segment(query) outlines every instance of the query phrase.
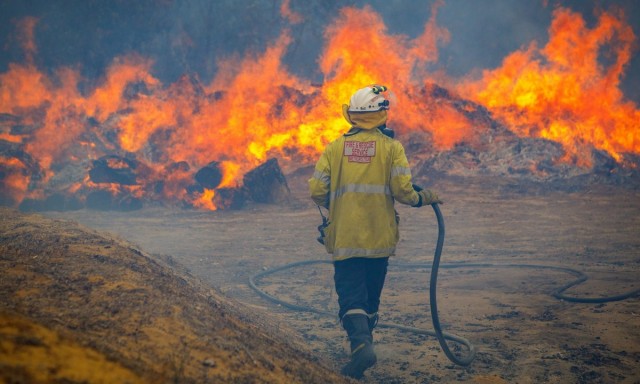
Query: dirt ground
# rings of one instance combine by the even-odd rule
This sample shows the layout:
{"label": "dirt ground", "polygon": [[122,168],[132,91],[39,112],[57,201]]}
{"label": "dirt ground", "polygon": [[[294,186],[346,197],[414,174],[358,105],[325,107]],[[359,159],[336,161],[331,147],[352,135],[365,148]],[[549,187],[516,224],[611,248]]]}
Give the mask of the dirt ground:
{"label": "dirt ground", "polygon": [[248,313],[170,260],[147,254],[125,240],[98,232],[66,220],[54,220],[33,214],[26,215],[0,206],[0,384],[88,383],[96,384],[124,383],[269,383],[330,384],[348,382],[304,348],[296,347],[297,340],[286,340],[287,330],[278,331],[264,323],[263,319]]}
{"label": "dirt ground", "polygon": [[[375,338],[379,364],[367,372],[363,383],[418,383],[445,382],[483,383],[640,383],[640,298],[601,304],[583,304],[560,301],[548,294],[574,277],[565,273],[546,269],[496,268],[467,268],[441,269],[438,281],[438,300],[441,322],[446,331],[468,339],[477,347],[477,359],[466,368],[453,365],[442,352],[435,338],[383,328],[376,329]],[[638,288],[640,277],[640,192],[618,186],[600,186],[572,188],[524,184],[511,180],[466,179],[437,180],[431,185],[446,202],[441,206],[447,229],[442,263],[536,264],[573,268],[588,274],[589,281],[568,291],[577,296],[608,296]],[[248,278],[257,272],[298,261],[328,258],[323,248],[316,241],[319,212],[306,197],[306,176],[302,175],[288,179],[294,198],[284,205],[250,205],[242,210],[207,212],[152,206],[133,212],[47,212],[50,217],[74,220],[95,229],[116,234],[152,254],[167,255],[201,280],[242,304],[252,315],[266,319],[269,327],[295,330],[293,336],[336,370],[347,360],[347,340],[335,318],[287,310],[259,297],[247,284]],[[431,263],[437,231],[433,210],[398,206],[401,217],[401,240],[390,270],[381,303],[381,321],[432,329],[428,303],[428,270],[406,270],[392,265],[411,262]],[[319,264],[276,274],[261,281],[261,288],[278,297],[327,311],[337,311],[330,264]]]}

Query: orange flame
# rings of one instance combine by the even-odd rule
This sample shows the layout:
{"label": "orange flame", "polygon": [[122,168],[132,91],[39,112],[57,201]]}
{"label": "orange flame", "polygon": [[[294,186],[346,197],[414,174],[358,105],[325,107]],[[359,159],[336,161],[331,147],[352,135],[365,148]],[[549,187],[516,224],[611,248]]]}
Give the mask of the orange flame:
{"label": "orange flame", "polygon": [[555,10],[549,31],[550,39],[546,46],[541,49],[533,42],[528,48],[513,53],[504,59],[502,67],[491,71],[485,71],[482,79],[478,82],[467,86],[464,91],[474,95],[474,99],[490,108],[494,114],[504,120],[509,127],[521,135],[541,137],[560,142],[578,165],[590,166],[590,154],[580,150],[583,145],[589,144],[606,151],[619,161],[623,152],[640,153],[640,110],[631,102],[624,100],[619,85],[623,70],[630,60],[635,36],[630,26],[624,22],[622,13],[602,12],[595,28],[589,29],[580,15],[563,8]]}
{"label": "orange flame", "polygon": [[7,158],[1,155],[0,160],[0,171],[3,175],[2,186],[3,195],[1,201],[3,204],[20,202],[25,197],[29,181],[29,177],[26,171],[24,164],[15,158]]}
{"label": "orange flame", "polygon": [[207,210],[213,210],[211,211],[218,210],[213,200],[215,196],[215,190],[209,189],[204,189],[204,192],[196,199],[193,202],[194,207]]}
{"label": "orange flame", "polygon": [[[213,161],[218,162],[223,178],[218,188],[237,187],[244,173],[275,155],[285,167],[311,163],[329,142],[349,129],[341,114],[341,107],[355,90],[372,83],[386,84],[394,93],[389,125],[400,131],[425,131],[437,150],[479,137],[487,127],[467,117],[476,107],[453,102],[460,99],[433,96],[442,90],[434,84],[453,81],[426,69],[438,60],[437,45],[450,39],[447,30],[436,25],[436,15],[441,2],[436,2],[422,34],[414,39],[389,33],[382,19],[371,7],[342,9],[338,17],[325,31],[326,45],[318,63],[325,80],[319,87],[291,74],[281,63],[292,39],[287,29],[261,53],[219,62],[217,76],[208,84],[202,84],[195,75],[183,75],[176,83],[164,85],[150,73],[153,62],[136,54],[115,58],[95,88],[81,94],[79,84],[84,80],[74,69],[60,68],[51,78],[38,70],[30,59],[24,64],[10,64],[6,73],[0,74],[0,113],[10,114],[33,129],[22,132],[7,130],[0,132],[2,139],[21,146],[38,168],[40,175],[29,181],[25,165],[14,159],[0,158],[0,164],[9,176],[2,180],[1,192],[17,200],[43,190],[50,181],[59,179],[66,167],[78,166],[88,171],[92,161],[106,155],[136,158],[135,178],[138,185],[129,186],[112,183],[94,183],[87,177],[65,183],[68,193],[96,189],[179,202],[187,202],[203,209],[216,209],[216,190],[192,188],[197,170]],[[548,44],[541,49],[534,43],[506,57],[501,68],[485,72],[480,81],[459,83],[455,90],[489,109],[519,135],[542,137],[561,142],[577,164],[588,165],[588,155],[581,147],[588,144],[609,152],[619,160],[624,152],[640,153],[639,132],[640,113],[634,104],[625,100],[618,86],[636,38],[620,12],[600,14],[598,24],[590,30],[579,15],[560,7],[554,12]],[[293,23],[298,20],[286,0],[282,5],[281,14]],[[25,21],[25,41],[33,41],[34,19]],[[109,164],[113,169],[130,165]],[[26,53],[38,51],[27,45]],[[603,58],[604,47],[611,55]]]}
{"label": "orange flame", "polygon": [[[381,17],[368,6],[362,9],[344,8],[336,22],[326,30],[327,43],[319,65],[327,80],[322,89],[321,101],[317,104],[323,107],[311,110],[310,120],[316,124],[312,126],[322,137],[322,143],[335,138],[345,130],[345,124],[340,114],[339,106],[343,103],[348,103],[349,97],[355,90],[374,83],[381,83],[389,86],[397,103],[390,114],[389,125],[406,129],[437,133],[434,138],[440,146],[447,147],[460,140],[471,131],[473,125],[462,115],[457,115],[453,124],[449,120],[452,114],[438,109],[430,96],[424,94],[422,87],[435,81],[426,71],[417,69],[424,68],[426,64],[438,60],[437,41],[447,42],[450,36],[446,30],[437,26],[435,20],[440,2],[436,2],[433,7],[430,20],[425,26],[423,34],[412,40],[403,35],[389,35]],[[455,130],[448,129],[451,125],[456,126]]]}

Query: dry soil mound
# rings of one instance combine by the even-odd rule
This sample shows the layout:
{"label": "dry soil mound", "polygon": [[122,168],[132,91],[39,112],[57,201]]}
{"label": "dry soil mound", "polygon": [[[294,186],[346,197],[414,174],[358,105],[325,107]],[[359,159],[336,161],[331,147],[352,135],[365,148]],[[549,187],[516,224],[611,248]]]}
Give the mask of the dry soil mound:
{"label": "dry soil mound", "polygon": [[75,223],[22,214],[0,207],[0,383],[39,383],[43,382],[86,383],[108,382],[131,383],[149,382],[271,383],[341,383],[343,379],[291,343],[283,342],[278,332],[264,330],[248,323],[239,308],[188,274],[179,272],[164,261],[146,254],[125,241],[87,229]]}

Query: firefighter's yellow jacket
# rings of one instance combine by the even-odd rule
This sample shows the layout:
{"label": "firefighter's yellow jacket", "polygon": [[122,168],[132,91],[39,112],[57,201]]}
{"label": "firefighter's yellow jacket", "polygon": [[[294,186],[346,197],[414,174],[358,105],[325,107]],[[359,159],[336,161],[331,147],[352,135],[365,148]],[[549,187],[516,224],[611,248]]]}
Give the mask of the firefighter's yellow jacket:
{"label": "firefighter's yellow jacket", "polygon": [[395,248],[399,238],[398,225],[394,208],[394,200],[410,205],[418,205],[419,197],[412,187],[411,173],[404,149],[400,142],[384,135],[377,129],[353,129],[346,134],[328,145],[318,161],[313,176],[309,181],[310,194],[315,203],[329,209],[329,225],[325,230],[324,245],[336,261],[354,257],[366,257],[370,258],[387,257],[395,254]]}

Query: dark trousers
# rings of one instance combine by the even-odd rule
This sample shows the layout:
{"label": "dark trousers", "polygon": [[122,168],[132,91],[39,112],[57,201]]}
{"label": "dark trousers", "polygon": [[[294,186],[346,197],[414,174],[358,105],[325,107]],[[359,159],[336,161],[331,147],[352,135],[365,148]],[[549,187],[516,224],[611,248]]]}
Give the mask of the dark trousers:
{"label": "dark trousers", "polygon": [[334,262],[334,278],[336,290],[338,296],[339,310],[339,318],[342,319],[346,312],[350,310],[363,310],[368,314],[374,314],[378,312],[380,302],[380,298],[386,276],[388,264],[388,257],[383,258],[351,258],[344,260]]}

